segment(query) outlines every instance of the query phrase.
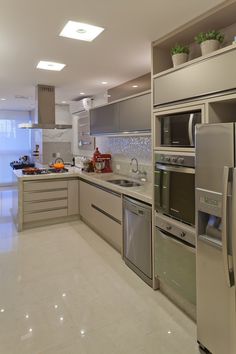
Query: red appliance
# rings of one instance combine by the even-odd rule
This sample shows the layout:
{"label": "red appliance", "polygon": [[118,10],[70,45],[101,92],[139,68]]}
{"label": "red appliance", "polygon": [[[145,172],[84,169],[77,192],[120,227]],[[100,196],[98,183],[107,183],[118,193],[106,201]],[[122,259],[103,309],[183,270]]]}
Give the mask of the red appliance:
{"label": "red appliance", "polygon": [[99,154],[101,155],[97,155],[94,160],[94,164],[95,172],[102,173],[112,173],[111,162],[111,155],[109,154]]}

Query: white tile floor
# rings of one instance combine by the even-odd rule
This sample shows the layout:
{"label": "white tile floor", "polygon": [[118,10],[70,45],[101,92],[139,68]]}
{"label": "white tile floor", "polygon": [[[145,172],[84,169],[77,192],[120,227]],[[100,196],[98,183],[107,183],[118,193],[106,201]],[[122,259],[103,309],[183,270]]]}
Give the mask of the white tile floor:
{"label": "white tile floor", "polygon": [[151,289],[130,270],[122,261],[120,255],[94,233],[83,222],[76,222],[44,227],[17,233],[12,222],[9,211],[12,201],[12,192],[6,190],[0,192],[0,354],[139,354],[194,354],[199,353],[196,343],[196,325],[161,294]]}

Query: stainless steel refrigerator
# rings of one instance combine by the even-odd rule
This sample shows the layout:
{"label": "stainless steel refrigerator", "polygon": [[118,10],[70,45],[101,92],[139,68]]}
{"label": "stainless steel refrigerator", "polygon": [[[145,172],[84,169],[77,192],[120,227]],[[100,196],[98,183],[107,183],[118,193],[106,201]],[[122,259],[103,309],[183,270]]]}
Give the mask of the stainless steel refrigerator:
{"label": "stainless steel refrigerator", "polygon": [[235,166],[236,146],[236,127],[234,123],[218,124],[205,124],[196,126],[196,211],[197,241],[196,264],[197,292],[197,335],[200,346],[208,352],[215,354],[236,354],[236,297],[235,290],[236,268],[236,170]]}

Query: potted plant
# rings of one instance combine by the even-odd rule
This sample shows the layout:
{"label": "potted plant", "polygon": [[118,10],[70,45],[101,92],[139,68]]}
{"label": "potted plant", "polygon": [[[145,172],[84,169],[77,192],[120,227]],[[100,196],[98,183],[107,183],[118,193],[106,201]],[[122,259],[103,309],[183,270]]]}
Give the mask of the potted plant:
{"label": "potted plant", "polygon": [[203,33],[204,32],[202,32],[198,34],[195,38],[196,43],[200,44],[201,48],[202,55],[205,55],[210,53],[220,48],[220,44],[223,43],[224,37],[224,35],[218,31],[214,30]]}
{"label": "potted plant", "polygon": [[187,62],[188,59],[189,49],[187,46],[179,44],[176,44],[171,50],[171,52],[173,64],[174,68],[176,66],[184,63]]}

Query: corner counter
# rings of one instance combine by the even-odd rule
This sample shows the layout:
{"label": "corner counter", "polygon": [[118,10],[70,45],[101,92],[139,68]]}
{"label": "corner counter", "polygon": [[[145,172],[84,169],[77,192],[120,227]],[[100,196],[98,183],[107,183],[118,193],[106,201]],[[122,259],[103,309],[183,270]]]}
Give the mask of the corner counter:
{"label": "corner counter", "polygon": [[75,167],[70,167],[68,172],[59,174],[55,173],[44,175],[23,175],[21,170],[13,170],[14,176],[17,181],[18,187],[18,211],[15,220],[19,231],[31,227],[35,227],[60,221],[61,222],[74,220],[79,218],[79,180],[92,183],[95,187],[97,185],[120,194],[129,196],[152,205],[152,184],[149,182],[143,182],[141,186],[135,187],[123,187],[110,183],[109,180],[123,178],[134,181],[132,178],[112,173],[101,174],[97,173],[89,173],[83,172]]}

